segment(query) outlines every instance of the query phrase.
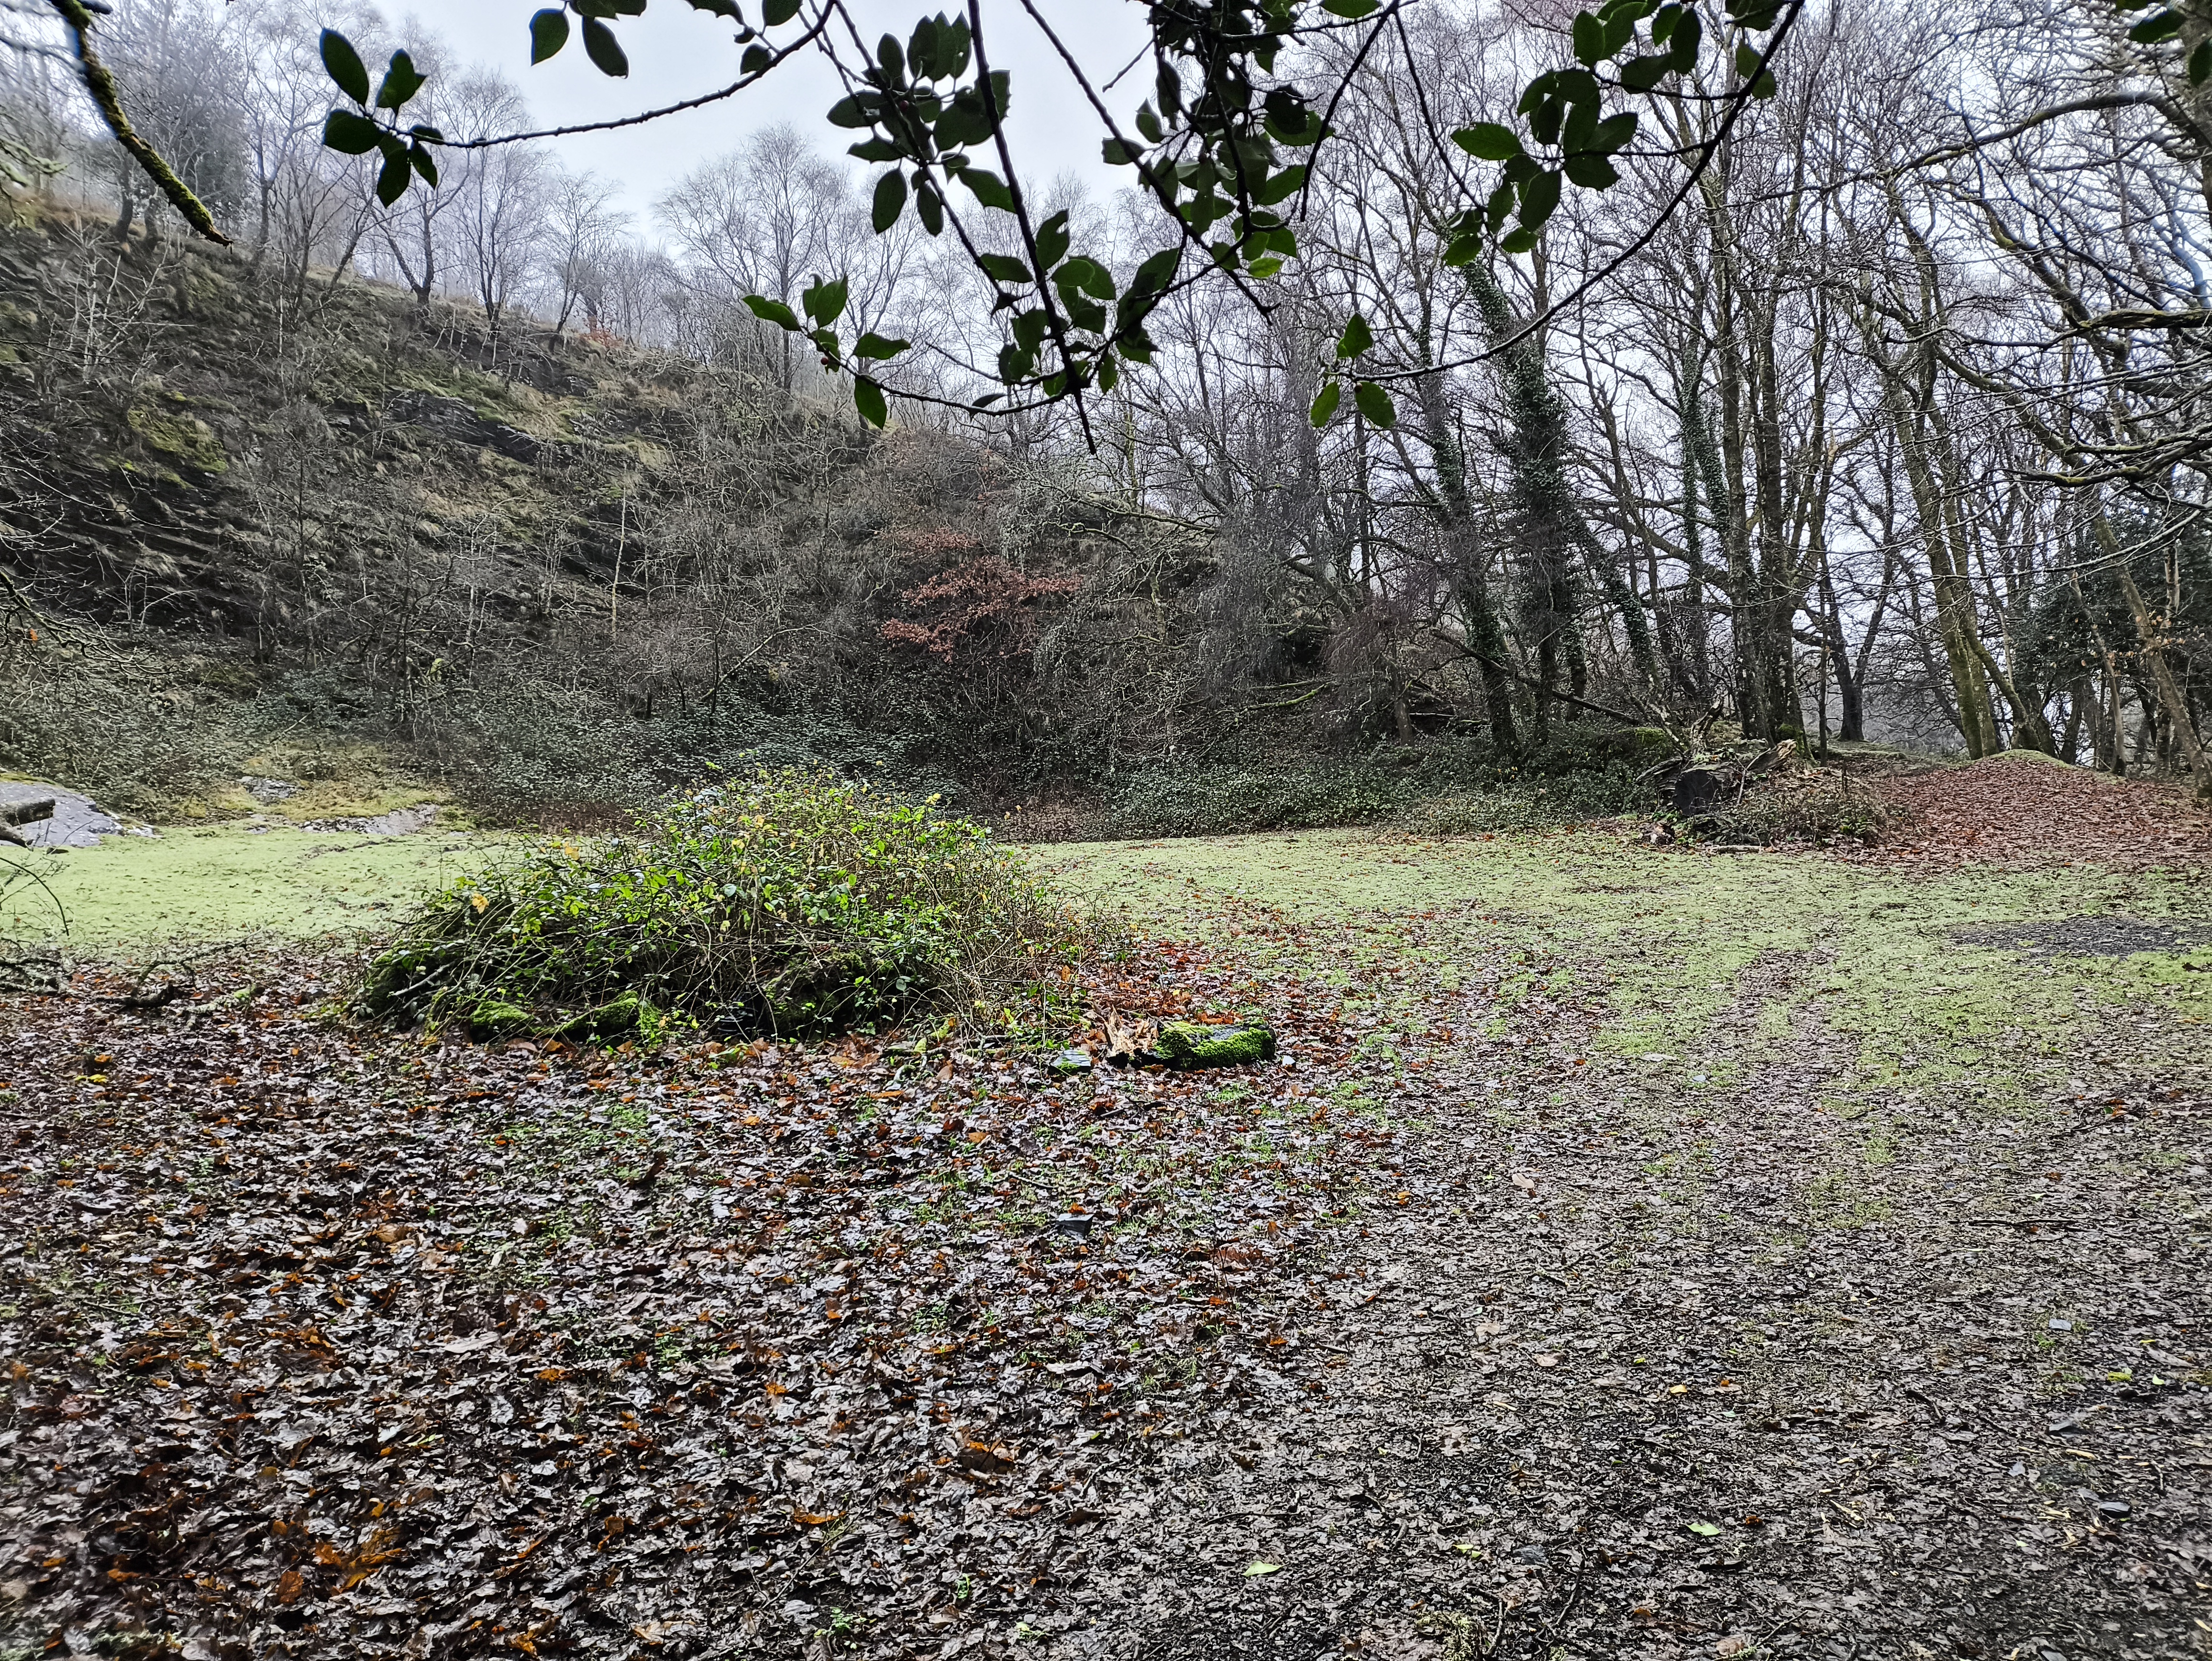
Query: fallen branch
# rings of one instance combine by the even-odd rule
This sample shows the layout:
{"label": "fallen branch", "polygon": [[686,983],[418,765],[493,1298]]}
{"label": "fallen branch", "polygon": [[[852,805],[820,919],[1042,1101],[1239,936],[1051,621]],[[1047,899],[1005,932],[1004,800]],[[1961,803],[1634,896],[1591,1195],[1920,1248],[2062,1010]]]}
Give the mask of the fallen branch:
{"label": "fallen branch", "polygon": [[59,995],[67,989],[64,966],[58,959],[0,958],[0,990],[44,995]]}
{"label": "fallen branch", "polygon": [[246,1004],[263,989],[258,983],[249,983],[246,986],[225,995],[198,1003],[182,1006],[175,1012],[180,1015],[197,1016],[214,1014],[230,1006]]}

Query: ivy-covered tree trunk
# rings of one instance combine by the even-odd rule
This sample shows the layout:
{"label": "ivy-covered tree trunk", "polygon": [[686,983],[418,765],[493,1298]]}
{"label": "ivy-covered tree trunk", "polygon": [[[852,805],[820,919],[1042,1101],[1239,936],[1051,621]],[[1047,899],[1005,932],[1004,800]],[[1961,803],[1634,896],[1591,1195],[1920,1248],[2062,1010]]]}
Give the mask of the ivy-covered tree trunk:
{"label": "ivy-covered tree trunk", "polygon": [[[1620,570],[1590,530],[1573,496],[1564,465],[1570,449],[1566,405],[1550,384],[1541,338],[1534,334],[1505,350],[1499,361],[1510,426],[1500,442],[1510,470],[1520,538],[1534,574],[1527,616],[1536,640],[1540,679],[1534,716],[1540,739],[1547,730],[1548,706],[1563,658],[1571,694],[1579,699],[1587,691],[1588,672],[1579,624],[1579,602],[1572,558],[1579,548],[1609,600],[1620,611],[1636,672],[1647,687],[1656,687],[1658,676],[1648,618]],[[1486,268],[1470,265],[1467,278],[1493,342],[1505,342],[1517,326],[1502,289]]]}
{"label": "ivy-covered tree trunk", "polygon": [[1449,581],[1484,691],[1494,745],[1503,752],[1514,752],[1519,748],[1510,678],[1505,666],[1505,642],[1489,584],[1487,563],[1466,479],[1465,463],[1439,376],[1425,374],[1416,385],[1423,434],[1434,460],[1435,484],[1429,503],[1449,558]]}

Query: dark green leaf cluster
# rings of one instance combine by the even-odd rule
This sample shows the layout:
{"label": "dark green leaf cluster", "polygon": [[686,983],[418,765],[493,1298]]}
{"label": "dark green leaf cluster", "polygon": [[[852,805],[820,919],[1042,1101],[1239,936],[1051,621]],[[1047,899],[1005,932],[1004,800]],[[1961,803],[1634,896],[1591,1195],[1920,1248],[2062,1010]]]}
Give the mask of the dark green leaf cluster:
{"label": "dark green leaf cluster", "polygon": [[[891,164],[873,187],[872,222],[878,234],[892,229],[910,206],[925,233],[936,237],[953,229],[994,293],[994,311],[1004,314],[1006,336],[995,369],[1005,388],[1034,391],[1048,401],[1092,386],[1111,390],[1123,361],[1148,362],[1152,349],[1144,319],[1176,279],[1181,252],[1170,248],[1141,264],[1124,289],[1105,260],[1073,250],[1069,215],[1061,211],[1037,223],[1029,213],[1016,181],[977,158],[987,143],[1003,164],[1006,151],[1000,130],[1012,95],[1006,71],[988,71],[968,19],[940,14],[919,20],[906,41],[884,34],[855,89],[828,113],[831,124],[869,133],[850,149],[861,161]],[[823,319],[811,329],[749,300],[757,315],[811,335],[831,368],[892,356],[906,344],[866,336],[842,355]],[[977,211],[1011,216],[1021,254],[997,251],[1008,238],[970,228],[962,216],[969,201]],[[864,419],[880,426],[886,417],[883,388],[870,374],[855,369],[855,404]],[[1002,392],[978,399],[977,408],[989,408],[1007,396]]]}
{"label": "dark green leaf cluster", "polygon": [[[1561,199],[1563,184],[1601,192],[1619,181],[1613,159],[1636,137],[1640,121],[1633,112],[1604,113],[1607,93],[1647,94],[1696,69],[1705,41],[1704,21],[1695,5],[1683,0],[1608,0],[1596,10],[1577,14],[1571,32],[1577,62],[1540,75],[1527,84],[1516,107],[1534,150],[1509,125],[1488,122],[1454,132],[1454,141],[1475,159],[1502,163],[1500,179],[1480,211],[1469,210],[1455,222],[1446,263],[1463,265],[1477,256],[1486,236],[1508,254],[1532,250]],[[1728,0],[1728,47],[1751,96],[1771,96],[1775,81],[1753,38],[1772,30],[1784,9],[1778,0]]]}
{"label": "dark green leaf cluster", "polygon": [[[1377,0],[1158,0],[1148,8],[1154,71],[1148,95],[1126,132],[1085,83],[1105,128],[1104,160],[1133,169],[1141,188],[1170,216],[1177,237],[1120,280],[1106,259],[1075,248],[1066,213],[1036,222],[1024,203],[1002,127],[1013,91],[1006,71],[992,69],[972,15],[925,15],[904,38],[888,33],[859,64],[838,58],[850,89],[827,113],[830,124],[864,133],[850,153],[885,167],[872,192],[874,230],[887,234],[911,210],[929,236],[953,234],[990,287],[1005,338],[994,368],[1003,389],[975,400],[978,410],[1110,392],[1126,364],[1151,362],[1147,319],[1164,297],[1200,270],[1219,271],[1250,291],[1276,277],[1301,252],[1294,221],[1328,124],[1311,90],[1278,67],[1301,36],[1352,30],[1360,41],[1352,72],[1397,12]],[[1509,254],[1533,249],[1568,186],[1600,192],[1617,182],[1615,159],[1638,134],[1638,116],[1605,107],[1613,94],[1649,94],[1698,64],[1707,31],[1692,0],[1607,0],[1572,22],[1574,61],[1532,79],[1516,106],[1519,126],[1483,122],[1452,135],[1468,155],[1500,165],[1496,186],[1449,222],[1447,260],[1465,265],[1490,244]],[[406,186],[410,168],[435,182],[424,145],[443,142],[426,127],[401,131],[395,115],[422,82],[401,52],[371,109],[366,73],[343,37],[325,33],[325,64],[361,110],[332,112],[326,140],[356,154],[378,147],[386,158],[379,188],[387,203]],[[802,316],[758,296],[747,302],[763,320],[809,338],[830,369],[852,371],[858,413],[875,426],[887,419],[887,388],[875,368],[908,347],[871,333],[848,343],[837,332],[845,287],[838,279],[817,280]],[[647,0],[565,0],[530,20],[533,64],[564,50],[575,18],[590,61],[610,76],[628,73],[614,21],[643,14]],[[762,0],[756,26],[736,0],[689,0],[693,6],[735,23],[744,76],[760,76],[808,40],[838,56],[820,21],[780,51],[765,33],[799,20],[799,0]],[[1725,0],[1720,51],[1732,53],[1743,96],[1771,95],[1774,79],[1757,41],[1802,0]],[[1369,347],[1348,333],[1340,356],[1362,417],[1380,426],[1395,422],[1389,394],[1355,362]],[[1316,423],[1335,414],[1342,392],[1332,381],[1312,408]]]}
{"label": "dark green leaf cluster", "polygon": [[[533,65],[559,54],[570,39],[569,13],[577,16],[586,56],[603,74],[619,78],[628,76],[628,57],[610,24],[613,19],[642,15],[647,0],[567,0],[564,5],[543,9],[532,16],[529,25]],[[768,66],[769,49],[759,46],[736,0],[689,0],[693,9],[736,23],[737,41],[749,47],[743,70],[749,75]],[[789,21],[799,11],[799,0],[763,0],[764,23],[769,27]]]}
{"label": "dark green leaf cluster", "polygon": [[320,37],[320,58],[331,78],[358,109],[334,109],[326,115],[323,140],[329,148],[352,155],[379,150],[382,158],[375,188],[380,201],[388,207],[401,197],[416,174],[434,188],[439,174],[429,147],[444,143],[437,129],[421,123],[399,130],[399,113],[427,82],[404,50],[393,52],[372,100],[368,72],[355,46],[340,33],[325,27]]}
{"label": "dark green leaf cluster", "polygon": [[742,785],[704,788],[649,813],[630,836],[546,843],[507,866],[455,884],[428,899],[368,970],[359,1001],[367,1013],[398,1021],[446,1020],[512,1030],[563,1030],[623,999],[632,1013],[724,1019],[755,1030],[800,1033],[889,1020],[956,989],[996,984],[1015,964],[1032,977],[1066,958],[1079,946],[1075,925],[1013,855],[972,823],[818,772],[763,772]]}

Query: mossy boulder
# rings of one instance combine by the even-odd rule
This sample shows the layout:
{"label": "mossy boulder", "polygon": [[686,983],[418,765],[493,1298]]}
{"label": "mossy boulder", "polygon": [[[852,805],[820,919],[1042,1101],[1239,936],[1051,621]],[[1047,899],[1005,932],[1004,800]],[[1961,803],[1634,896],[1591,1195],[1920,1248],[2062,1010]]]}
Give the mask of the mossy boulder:
{"label": "mossy boulder", "polygon": [[547,1036],[582,1043],[603,1042],[634,1034],[649,1040],[658,1031],[660,1017],[650,1001],[631,992],[544,1028]]}
{"label": "mossy boulder", "polygon": [[471,1015],[469,1025],[471,1037],[480,1040],[507,1038],[526,1035],[534,1029],[535,1018],[531,1011],[512,1002],[494,999],[479,1003]]}
{"label": "mossy boulder", "polygon": [[1276,1038],[1270,1027],[1260,1022],[1219,1027],[1184,1021],[1163,1024],[1153,1048],[1170,1065],[1182,1068],[1248,1065],[1273,1058],[1276,1053]]}

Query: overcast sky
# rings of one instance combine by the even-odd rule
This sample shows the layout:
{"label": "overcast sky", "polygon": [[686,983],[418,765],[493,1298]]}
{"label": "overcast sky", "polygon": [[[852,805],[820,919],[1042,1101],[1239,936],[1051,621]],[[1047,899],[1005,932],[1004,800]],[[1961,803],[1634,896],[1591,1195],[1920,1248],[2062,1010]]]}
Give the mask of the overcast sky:
{"label": "overcast sky", "polygon": [[[694,97],[735,80],[739,53],[728,24],[677,0],[653,0],[645,16],[617,25],[630,63],[628,80],[610,80],[591,67],[574,36],[559,58],[534,68],[529,64],[527,21],[539,0],[441,0],[402,31],[403,37],[439,34],[460,60],[498,67],[524,91],[540,125],[609,119]],[[792,122],[832,155],[859,136],[829,127],[821,118],[842,92],[827,64],[811,54],[781,66],[764,84],[718,104],[622,131],[560,140],[548,147],[568,166],[622,182],[625,204],[647,229],[654,198],[700,161],[735,149],[745,134],[778,121]],[[1103,131],[1065,67],[1017,0],[981,0],[985,36],[993,67],[1010,70],[1014,88],[1008,130],[1024,178],[1042,185],[1065,170],[1083,175],[1095,197],[1107,196],[1129,181],[1128,172],[1105,167],[1099,156]],[[1039,0],[1055,32],[1099,85],[1119,72],[1145,45],[1145,8],[1134,0]],[[905,35],[921,10],[912,0],[857,0],[852,9],[872,40],[887,29]],[[1141,66],[1108,97],[1124,126],[1148,90],[1151,76]]]}

